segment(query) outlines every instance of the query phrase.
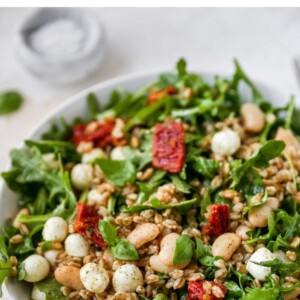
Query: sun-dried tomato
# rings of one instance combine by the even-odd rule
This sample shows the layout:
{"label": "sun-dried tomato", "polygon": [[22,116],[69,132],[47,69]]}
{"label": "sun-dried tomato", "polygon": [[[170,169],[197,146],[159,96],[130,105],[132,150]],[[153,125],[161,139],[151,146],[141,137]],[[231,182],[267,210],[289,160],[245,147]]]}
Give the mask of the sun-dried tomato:
{"label": "sun-dried tomato", "polygon": [[103,249],[107,246],[98,228],[99,221],[101,217],[102,216],[98,215],[97,211],[93,206],[89,206],[83,203],[78,203],[77,206],[76,211],[77,209],[77,215],[75,225],[75,232],[79,233],[87,238],[99,246]]}
{"label": "sun-dried tomato", "polygon": [[176,93],[176,89],[172,86],[169,86],[162,90],[152,91],[148,96],[148,104],[152,104],[156,102],[162,98],[167,95],[174,95]]}
{"label": "sun-dried tomato", "polygon": [[108,118],[102,121],[95,121],[85,124],[79,124],[74,126],[73,130],[72,139],[73,143],[78,144],[81,142],[94,142],[96,147],[104,148],[108,145],[121,146],[126,144],[126,140],[122,138],[123,139],[118,139],[112,136],[112,132],[114,128],[116,121],[114,118]]}
{"label": "sun-dried tomato", "polygon": [[[212,281],[203,281],[199,282],[191,281],[188,285],[188,295],[185,300],[222,300],[227,292],[227,289],[223,284]],[[215,295],[212,289],[214,286],[218,287],[218,295]]]}
{"label": "sun-dried tomato", "polygon": [[207,223],[204,228],[204,233],[206,234],[218,236],[228,231],[230,223],[230,209],[228,204],[213,204],[211,207],[210,211],[210,215]]}
{"label": "sun-dried tomato", "polygon": [[185,149],[184,146],[184,129],[182,123],[178,122],[169,122],[167,123],[160,123],[155,125],[152,149],[153,159],[153,163],[154,167],[167,171],[171,173],[177,173],[181,172],[184,162]]}

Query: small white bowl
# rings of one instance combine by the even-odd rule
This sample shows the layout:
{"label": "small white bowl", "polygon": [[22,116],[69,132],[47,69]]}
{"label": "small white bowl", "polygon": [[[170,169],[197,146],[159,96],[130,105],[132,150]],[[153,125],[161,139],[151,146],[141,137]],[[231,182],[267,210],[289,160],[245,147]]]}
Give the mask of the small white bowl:
{"label": "small white bowl", "polygon": [[[77,82],[85,79],[100,68],[105,52],[106,45],[105,30],[97,15],[90,11],[84,9],[64,8],[41,8],[35,10],[19,24],[15,33],[14,40],[17,55],[25,67],[34,75],[51,83],[62,84],[68,84]],[[79,52],[68,56],[63,56],[59,57],[47,55],[37,52],[32,46],[30,42],[30,37],[33,33],[44,25],[61,19],[73,21],[84,33],[84,45]]]}

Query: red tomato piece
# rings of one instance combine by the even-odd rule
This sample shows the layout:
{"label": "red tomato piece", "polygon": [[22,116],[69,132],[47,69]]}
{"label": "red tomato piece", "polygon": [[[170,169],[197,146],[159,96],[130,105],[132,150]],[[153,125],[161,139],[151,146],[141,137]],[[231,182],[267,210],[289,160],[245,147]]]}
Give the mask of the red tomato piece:
{"label": "red tomato piece", "polygon": [[[203,281],[199,282],[191,281],[188,285],[188,295],[185,300],[222,300],[227,292],[227,289],[223,284],[212,281]],[[223,294],[223,297],[219,297],[215,296],[212,292],[212,288],[213,286],[217,286],[219,288],[219,292]]]}
{"label": "red tomato piece", "polygon": [[156,102],[162,98],[167,95],[174,95],[176,93],[176,89],[172,86],[169,86],[165,88],[166,89],[156,91],[152,91],[148,96],[148,103],[151,104],[155,103]]}
{"label": "red tomato piece", "polygon": [[74,126],[73,130],[72,139],[73,143],[78,144],[81,142],[95,142],[95,146],[100,148],[104,148],[108,145],[118,146],[126,144],[126,139],[116,139],[111,135],[115,125],[115,118],[108,118],[102,121],[95,121],[85,124],[79,124]]}
{"label": "red tomato piece", "polygon": [[107,246],[98,228],[99,221],[101,217],[102,216],[98,215],[97,211],[93,206],[89,206],[83,203],[78,203],[77,206],[77,214],[75,226],[75,231],[79,233],[87,238],[99,246],[103,249]]}
{"label": "red tomato piece", "polygon": [[152,144],[153,163],[154,167],[167,171],[171,173],[177,173],[181,172],[184,162],[185,151],[184,144],[184,131],[183,124],[179,122],[170,122],[166,123],[160,123],[155,125],[154,131],[153,146]]}
{"label": "red tomato piece", "polygon": [[218,236],[228,231],[230,223],[230,209],[228,204],[213,204],[211,207],[210,216],[207,224],[205,225],[204,232],[206,234]]}

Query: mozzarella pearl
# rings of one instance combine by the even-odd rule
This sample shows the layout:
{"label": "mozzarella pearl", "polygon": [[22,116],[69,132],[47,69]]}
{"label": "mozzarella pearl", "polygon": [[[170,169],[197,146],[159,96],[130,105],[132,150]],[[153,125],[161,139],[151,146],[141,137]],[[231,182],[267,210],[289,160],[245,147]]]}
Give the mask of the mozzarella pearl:
{"label": "mozzarella pearl", "polygon": [[88,263],[81,268],[80,273],[80,278],[85,288],[89,291],[95,293],[102,293],[107,287],[109,283],[109,276],[107,272],[104,268],[97,264],[93,263]]}
{"label": "mozzarella pearl", "polygon": [[34,286],[32,290],[31,297],[32,300],[46,300],[46,295],[45,293],[40,291],[37,287]]}
{"label": "mozzarella pearl", "polygon": [[28,282],[37,282],[43,280],[48,275],[50,268],[48,261],[43,257],[39,255],[35,254],[34,254],[25,259],[24,262],[25,276],[24,280]]}
{"label": "mozzarella pearl", "polygon": [[42,155],[42,159],[43,159],[47,167],[52,170],[59,170],[60,166],[60,165],[59,161],[55,158],[55,154],[53,153],[47,153]]}
{"label": "mozzarella pearl", "polygon": [[56,259],[59,253],[59,251],[55,250],[49,250],[44,253],[44,256],[48,261],[52,267],[54,267],[56,262]]}
{"label": "mozzarella pearl", "polygon": [[123,148],[124,147],[116,147],[113,149],[112,150],[110,154],[111,159],[116,160],[124,160],[126,159],[125,154]]}
{"label": "mozzarella pearl", "polygon": [[74,166],[71,172],[71,181],[74,187],[75,187],[80,190],[83,190],[90,187],[92,185],[93,181],[93,168],[91,165],[87,164],[78,164]]}
{"label": "mozzarella pearl", "polygon": [[115,272],[113,276],[113,286],[116,292],[124,292],[128,293],[135,292],[136,288],[141,285],[143,285],[143,276],[141,272],[137,266],[129,264],[127,264],[118,268]]}
{"label": "mozzarella pearl", "polygon": [[94,161],[95,159],[100,158],[105,158],[106,156],[105,152],[101,149],[95,148],[97,149],[94,149],[90,152],[83,154],[81,159],[82,163],[90,163]]}
{"label": "mozzarella pearl", "polygon": [[246,266],[246,268],[251,275],[256,279],[260,281],[265,281],[266,276],[271,274],[271,269],[272,268],[263,266],[256,264],[257,263],[268,261],[275,259],[274,255],[266,248],[260,248],[252,254]]}
{"label": "mozzarella pearl", "polygon": [[276,250],[273,254],[274,258],[276,258],[280,260],[285,263],[289,262],[289,261],[286,255],[283,251],[279,250],[277,252]]}
{"label": "mozzarella pearl", "polygon": [[45,224],[42,234],[44,240],[49,241],[53,241],[60,242],[64,241],[68,233],[68,224],[63,218],[59,217],[50,217]]}
{"label": "mozzarella pearl", "polygon": [[68,255],[78,257],[83,257],[89,254],[89,245],[85,238],[79,234],[77,233],[73,233],[75,234],[71,234],[66,238],[65,243],[65,251],[66,251]]}
{"label": "mozzarella pearl", "polygon": [[241,141],[239,135],[235,132],[229,129],[225,129],[219,132],[218,132],[213,136],[212,141],[212,151],[215,153],[223,155],[231,155],[235,153],[239,148],[241,144]]}

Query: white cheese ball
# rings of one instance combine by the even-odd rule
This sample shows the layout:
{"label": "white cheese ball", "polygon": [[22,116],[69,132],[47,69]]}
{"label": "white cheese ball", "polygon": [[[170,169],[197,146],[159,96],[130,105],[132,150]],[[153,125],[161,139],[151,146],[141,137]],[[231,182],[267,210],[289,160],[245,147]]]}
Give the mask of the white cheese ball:
{"label": "white cheese ball", "polygon": [[144,283],[143,278],[143,276],[140,270],[137,266],[129,264],[127,264],[118,268],[115,272],[113,276],[113,286],[116,292],[124,292],[128,293],[135,292],[136,288]]}
{"label": "white cheese ball", "polygon": [[241,144],[241,141],[239,135],[235,132],[229,129],[225,129],[219,132],[218,132],[214,135],[212,139],[212,143],[211,147],[213,152],[218,154],[225,155],[231,155],[235,153],[239,148]]}
{"label": "white cheese ball", "polygon": [[47,260],[43,257],[39,255],[35,254],[34,254],[23,260],[25,272],[25,276],[24,280],[28,282],[37,282],[42,280],[47,277],[48,274],[50,270],[50,266]]}
{"label": "white cheese ball", "polygon": [[38,289],[38,288],[34,286],[32,290],[31,297],[32,300],[46,300],[46,294]]}
{"label": "white cheese ball", "polygon": [[81,235],[78,233],[73,233],[68,236],[65,241],[65,250],[68,255],[78,257],[83,257],[89,254],[89,244],[85,238]]}
{"label": "white cheese ball", "polygon": [[251,256],[246,266],[247,271],[256,279],[260,281],[265,281],[266,276],[271,274],[271,269],[272,268],[263,266],[256,264],[257,263],[269,261],[275,259],[274,255],[266,248],[260,248],[254,252]]}
{"label": "white cheese ball", "polygon": [[87,164],[78,164],[74,166],[71,172],[71,181],[73,186],[80,190],[83,190],[90,187],[92,185],[93,181],[93,168],[91,165]]}
{"label": "white cheese ball", "polygon": [[107,197],[102,195],[98,190],[94,189],[93,189],[89,191],[87,197],[87,201],[88,205],[97,205],[106,206],[107,202]]}
{"label": "white cheese ball", "polygon": [[42,155],[42,158],[46,165],[50,170],[59,170],[60,166],[60,165],[59,161],[55,158],[55,154],[53,153],[47,153]]}
{"label": "white cheese ball", "polygon": [[95,263],[87,263],[87,264],[83,266],[80,270],[80,278],[85,288],[89,291],[95,293],[102,293],[106,289],[108,285],[110,280],[107,272],[104,268],[99,265]]}
{"label": "white cheese ball", "polygon": [[126,158],[123,148],[124,147],[116,147],[114,148],[113,148],[110,154],[110,158],[114,160],[125,160]]}
{"label": "white cheese ball", "polygon": [[49,250],[44,253],[44,256],[48,261],[52,267],[54,267],[56,262],[57,257],[60,252],[57,250]]}
{"label": "white cheese ball", "polygon": [[94,161],[96,159],[101,158],[105,158],[106,156],[105,152],[101,149],[95,148],[97,149],[94,149],[90,152],[83,154],[81,159],[82,163],[90,163]]}
{"label": "white cheese ball", "polygon": [[283,251],[279,250],[277,252],[276,250],[273,254],[274,258],[278,259],[285,263],[289,262],[289,261],[286,255]]}
{"label": "white cheese ball", "polygon": [[52,217],[47,220],[43,229],[42,235],[44,240],[47,241],[51,241],[60,242],[64,241],[68,233],[68,224],[63,218],[59,217]]}

